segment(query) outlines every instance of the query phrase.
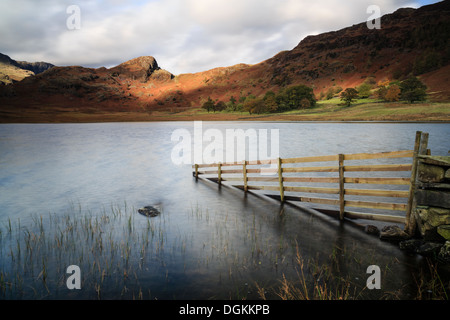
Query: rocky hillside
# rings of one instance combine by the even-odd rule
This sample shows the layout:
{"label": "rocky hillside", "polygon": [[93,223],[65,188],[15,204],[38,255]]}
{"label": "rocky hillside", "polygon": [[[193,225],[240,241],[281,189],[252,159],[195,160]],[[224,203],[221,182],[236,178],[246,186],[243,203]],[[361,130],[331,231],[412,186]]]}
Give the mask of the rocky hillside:
{"label": "rocky hillside", "polygon": [[170,111],[174,113],[199,106],[209,97],[227,102],[232,96],[237,99],[253,94],[257,96],[271,90],[276,92],[289,85],[304,84],[314,88],[315,96],[320,97],[331,88],[354,87],[369,79],[374,83],[383,80],[401,80],[411,74],[419,76],[427,85],[430,99],[436,101],[450,101],[450,0],[416,9],[404,8],[381,18],[381,29],[368,29],[365,22],[340,30],[307,37],[291,50],[281,52],[266,61],[253,65],[242,64],[195,73],[174,76],[168,71],[161,69],[153,57],[140,57],[111,68],[55,67],[11,85],[0,86],[0,118],[5,122],[21,113],[39,110],[43,120],[56,113],[67,112],[91,113],[115,111],[152,112],[160,110]]}
{"label": "rocky hillside", "polygon": [[[283,52],[264,62],[266,70],[270,73],[270,83],[281,85],[301,82],[314,84],[316,93],[321,92],[331,86],[354,87],[369,77],[379,80],[388,79],[393,80],[406,78],[410,73],[421,76],[428,85],[433,99],[449,99],[450,82],[448,77],[442,77],[442,70],[448,74],[450,58],[450,1],[445,1],[434,5],[425,6],[416,10],[406,8],[398,10],[392,14],[383,16],[381,20],[381,29],[368,29],[365,22],[338,31],[325,33],[317,36],[310,36],[301,41],[299,45],[290,51]],[[440,86],[430,79],[439,78]]]}
{"label": "rocky hillside", "polygon": [[16,61],[12,59],[8,56],[0,53],[0,85],[4,84],[5,85],[11,84],[22,80],[27,77],[35,75],[53,67],[53,65],[49,63],[43,62],[36,62]]}
{"label": "rocky hillside", "polygon": [[[450,101],[450,1],[445,1],[436,4],[422,7],[418,9],[404,8],[381,18],[381,29],[368,29],[365,22],[340,30],[306,37],[292,50],[281,52],[273,57],[254,66],[250,66],[237,76],[249,91],[257,95],[269,90],[277,91],[281,87],[297,84],[303,84],[313,87],[316,95],[327,92],[329,88],[338,87],[344,88],[357,86],[368,79],[375,83],[384,80],[402,80],[411,74],[418,76],[427,84],[430,99],[437,101]],[[217,81],[217,77],[211,81]]]}

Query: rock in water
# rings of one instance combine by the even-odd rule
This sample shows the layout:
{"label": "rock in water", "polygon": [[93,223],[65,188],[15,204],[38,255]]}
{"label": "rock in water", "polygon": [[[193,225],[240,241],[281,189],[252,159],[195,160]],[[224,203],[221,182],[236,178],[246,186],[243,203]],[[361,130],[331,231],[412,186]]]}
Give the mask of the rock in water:
{"label": "rock in water", "polygon": [[391,226],[387,226],[383,227],[380,233],[380,239],[384,240],[399,241],[405,240],[409,238],[410,238],[408,234],[395,225]]}
{"label": "rock in water", "polygon": [[376,226],[372,225],[366,225],[364,230],[366,233],[374,235],[379,236],[380,232],[378,228]]}
{"label": "rock in water", "polygon": [[145,206],[145,207],[138,209],[138,213],[139,213],[148,217],[154,217],[160,214],[160,211],[156,208],[152,206]]}

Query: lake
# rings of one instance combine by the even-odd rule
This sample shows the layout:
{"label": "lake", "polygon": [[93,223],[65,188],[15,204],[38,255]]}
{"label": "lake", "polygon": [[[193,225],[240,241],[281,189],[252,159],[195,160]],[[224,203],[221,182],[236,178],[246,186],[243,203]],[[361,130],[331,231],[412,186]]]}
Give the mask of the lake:
{"label": "lake", "polygon": [[[174,130],[183,129],[194,134],[194,122],[156,122],[146,123],[43,124],[0,124],[0,200],[1,260],[0,271],[3,276],[3,298],[93,299],[100,298],[123,299],[139,298],[150,299],[256,299],[261,298],[278,299],[282,296],[278,288],[284,279],[298,284],[299,260],[304,261],[305,281],[319,287],[330,281],[348,298],[378,299],[415,297],[417,289],[414,276],[428,264],[421,257],[408,255],[394,245],[369,236],[348,224],[342,224],[329,217],[316,215],[249,195],[193,179],[191,164],[174,164],[172,152],[176,144],[171,138]],[[202,130],[217,129],[225,134],[226,129],[278,130],[280,158],[413,149],[415,132],[419,130],[430,134],[429,147],[433,155],[449,155],[450,124],[402,123],[202,122]],[[382,290],[364,290],[369,265],[389,266],[382,279]],[[69,290],[65,284],[68,265],[80,265],[83,287],[79,290]],[[149,218],[138,214],[136,209],[153,204],[161,209],[160,216]],[[336,276],[347,280],[337,284]],[[353,291],[344,293],[348,285]]]}

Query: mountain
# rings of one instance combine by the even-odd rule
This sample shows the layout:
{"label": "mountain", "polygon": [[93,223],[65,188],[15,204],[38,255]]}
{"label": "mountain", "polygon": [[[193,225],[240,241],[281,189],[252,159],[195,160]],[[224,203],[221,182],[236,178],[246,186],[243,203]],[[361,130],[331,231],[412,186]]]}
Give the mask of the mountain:
{"label": "mountain", "polygon": [[15,81],[19,81],[29,76],[34,75],[34,73],[28,70],[24,70],[24,69],[17,66],[16,62],[6,55],[0,54],[0,85],[5,84],[11,84]]}
{"label": "mountain", "polygon": [[42,72],[54,66],[50,63],[42,62],[36,62],[16,61],[12,59],[8,56],[0,53],[0,84],[11,84],[20,81],[25,78]]}
{"label": "mountain", "polygon": [[293,50],[281,53],[265,62],[265,67],[271,76],[270,83],[279,84],[285,84],[302,82],[314,84],[317,93],[331,86],[354,87],[370,77],[376,80],[388,79],[393,80],[402,80],[410,74],[421,75],[423,79],[430,86],[429,91],[435,99],[443,98],[448,101],[450,84],[448,76],[439,80],[440,86],[430,79],[438,77],[444,70],[448,75],[450,58],[450,1],[444,1],[436,4],[422,7],[418,9],[403,8],[381,18],[381,29],[368,29],[365,22],[338,31],[325,33],[317,36],[310,36],[301,41]]}
{"label": "mountain", "polygon": [[55,65],[45,62],[34,62],[20,61],[16,61],[17,65],[21,67],[22,69],[31,71],[32,72],[35,74],[38,74],[43,72],[53,67]]}
{"label": "mountain", "polygon": [[49,121],[62,114],[75,113],[86,119],[92,114],[118,112],[142,112],[150,114],[158,111],[181,112],[200,106],[209,97],[227,102],[232,96],[237,99],[251,94],[258,96],[270,90],[276,92],[284,87],[297,84],[304,84],[313,88],[317,97],[323,96],[330,88],[340,88],[354,87],[368,81],[374,84],[386,80],[401,80],[412,74],[419,76],[428,88],[429,98],[433,101],[450,101],[450,0],[415,9],[403,8],[381,18],[381,29],[368,29],[366,21],[343,29],[304,38],[294,49],[281,52],[269,59],[253,65],[241,64],[195,73],[174,75],[158,66],[155,58],[148,56],[130,60],[112,68],[54,67],[16,83],[0,87],[0,118],[3,122],[27,120],[26,116],[32,113],[37,121]]}

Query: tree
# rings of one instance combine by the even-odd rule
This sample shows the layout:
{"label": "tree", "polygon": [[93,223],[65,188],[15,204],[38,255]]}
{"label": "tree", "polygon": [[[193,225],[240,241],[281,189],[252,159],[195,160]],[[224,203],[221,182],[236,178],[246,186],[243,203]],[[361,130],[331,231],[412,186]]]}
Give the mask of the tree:
{"label": "tree", "polygon": [[249,96],[244,102],[243,105],[243,109],[251,114],[254,113],[260,113],[260,109],[261,109],[259,105],[261,103],[263,103],[261,99],[259,99],[252,97]]}
{"label": "tree", "polygon": [[338,94],[344,89],[340,86],[336,86],[334,92],[335,90],[335,94]]}
{"label": "tree", "polygon": [[371,94],[371,90],[372,86],[369,83],[365,82],[359,86],[357,90],[360,98],[368,98]]}
{"label": "tree", "polygon": [[386,78],[382,80],[380,80],[377,84],[377,86],[381,88],[381,87],[385,87],[389,86],[390,82],[391,81],[387,78]]}
{"label": "tree", "polygon": [[377,90],[376,94],[379,99],[384,100],[385,100],[386,95],[388,90],[388,87],[386,86],[382,86]]}
{"label": "tree", "polygon": [[266,113],[270,112],[269,111],[265,102],[262,98],[257,98],[253,100],[254,102],[253,112],[257,114]]}
{"label": "tree", "polygon": [[329,100],[333,98],[334,94],[334,90],[331,86],[327,91],[326,96],[326,100]]}
{"label": "tree", "polygon": [[233,97],[235,96],[231,96],[229,100],[229,107],[232,111],[236,111],[236,104],[237,100]]}
{"label": "tree", "polygon": [[441,65],[441,55],[438,53],[433,49],[428,49],[428,50],[415,59],[413,67],[413,72],[415,75],[419,75],[439,68]]}
{"label": "tree", "polygon": [[207,110],[209,114],[210,110],[214,110],[215,104],[213,100],[212,100],[209,96],[207,101],[203,103],[202,108]]}
{"label": "tree", "polygon": [[350,106],[353,101],[355,101],[356,98],[358,98],[358,91],[354,88],[347,88],[345,91],[341,92],[341,101],[344,101],[346,104],[346,106]]}
{"label": "tree", "polygon": [[384,100],[391,102],[397,101],[399,100],[401,91],[399,86],[395,84],[389,86],[384,97]]}
{"label": "tree", "polygon": [[275,98],[277,105],[277,111],[283,112],[300,108],[302,99],[306,99],[310,102],[310,106],[314,106],[316,104],[316,100],[313,91],[313,89],[307,86],[303,85],[297,85],[286,88],[282,90],[277,94]]}
{"label": "tree", "polygon": [[426,85],[421,82],[417,77],[413,76],[411,76],[411,77],[405,80],[400,83],[401,95],[400,95],[402,100],[404,100],[409,101],[411,104],[415,101],[423,101],[425,100],[427,95],[426,92]]}
{"label": "tree", "polygon": [[264,96],[263,100],[265,105],[265,108],[267,112],[274,112],[277,110],[278,106],[276,100],[276,94],[272,91],[268,91]]}
{"label": "tree", "polygon": [[227,108],[226,104],[222,101],[218,101],[215,105],[214,107],[214,111],[222,111],[226,109]]}
{"label": "tree", "polygon": [[300,108],[305,109],[309,108],[311,105],[310,101],[306,98],[303,98],[300,103]]}

